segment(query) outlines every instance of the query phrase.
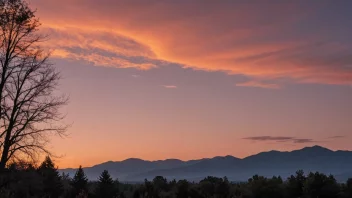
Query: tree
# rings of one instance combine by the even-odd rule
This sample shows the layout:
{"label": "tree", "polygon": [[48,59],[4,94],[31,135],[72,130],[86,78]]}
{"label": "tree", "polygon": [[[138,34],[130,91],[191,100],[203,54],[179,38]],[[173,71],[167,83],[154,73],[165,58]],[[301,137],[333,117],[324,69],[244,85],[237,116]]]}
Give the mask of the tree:
{"label": "tree", "polygon": [[349,178],[346,183],[346,191],[348,192],[346,192],[349,197],[352,197],[352,178]]}
{"label": "tree", "polygon": [[74,196],[87,192],[87,188],[88,180],[81,166],[80,166],[78,170],[76,172],[72,180],[73,191]]}
{"label": "tree", "polygon": [[8,161],[12,159],[27,157],[33,159],[43,152],[50,154],[46,147],[49,134],[55,134],[64,135],[66,130],[67,126],[60,123],[63,117],[59,110],[63,105],[67,104],[67,97],[63,96],[53,95],[61,75],[54,69],[53,65],[48,62],[49,54],[45,53],[38,44],[46,38],[37,33],[40,23],[34,12],[24,0],[0,0],[0,91],[0,149],[1,153],[0,164],[0,170],[4,170]]}
{"label": "tree", "polygon": [[223,182],[222,178],[212,177],[214,176],[209,176],[199,182],[201,193],[206,197],[214,197],[215,193],[216,195],[217,185]]}
{"label": "tree", "polygon": [[9,167],[8,171],[0,173],[5,177],[1,177],[6,179],[10,182],[5,182],[5,185],[0,188],[0,197],[3,198],[11,197],[11,198],[34,197],[41,197],[44,192],[43,186],[44,182],[42,177],[38,173],[35,167],[31,164],[24,162],[18,162],[16,163],[12,163]]}
{"label": "tree", "polygon": [[176,196],[177,198],[181,198],[188,197],[189,195],[189,191],[190,185],[188,181],[186,180],[179,180],[176,185]]}
{"label": "tree", "polygon": [[53,162],[49,156],[48,155],[38,169],[38,173],[42,176],[43,180],[44,196],[44,197],[57,198],[60,196],[63,190],[63,185],[59,173],[55,167],[54,163]]}
{"label": "tree", "polygon": [[283,197],[283,182],[281,178],[282,177],[275,177],[275,176],[271,178],[271,179],[256,175],[249,179],[248,183],[249,189],[251,192],[253,196],[253,198],[268,198],[266,197],[275,198],[279,198]]}
{"label": "tree", "polygon": [[66,174],[63,172],[61,176],[60,176],[62,184],[63,189],[62,193],[62,197],[71,197],[72,189],[72,185],[71,187],[72,180],[67,172],[67,174]]}
{"label": "tree", "polygon": [[306,179],[305,175],[303,170],[298,170],[300,171],[297,171],[295,176],[293,175],[290,176],[287,180],[287,192],[288,196],[294,198],[299,197],[303,197],[304,193],[304,186]]}
{"label": "tree", "polygon": [[153,180],[152,182],[155,190],[160,193],[162,191],[167,191],[168,185],[167,179],[161,176],[156,176]]}
{"label": "tree", "polygon": [[115,185],[113,180],[107,170],[104,170],[99,178],[98,184],[96,190],[96,196],[100,198],[111,198],[115,197],[118,193],[118,191],[116,187],[115,189]]}
{"label": "tree", "polygon": [[224,178],[219,180],[217,184],[216,182],[215,189],[215,194],[216,194],[218,198],[227,198],[229,196],[230,192],[230,183],[227,178],[228,177],[224,177]]}
{"label": "tree", "polygon": [[159,197],[158,192],[156,192],[155,188],[152,182],[151,182],[146,179],[145,179],[144,183],[145,189],[145,195],[146,193],[145,197],[148,198],[157,198]]}
{"label": "tree", "polygon": [[322,173],[317,172],[315,173],[310,173],[307,178],[305,184],[305,192],[309,197],[328,198],[337,198],[340,190],[338,185],[335,179],[332,175],[328,176]]}

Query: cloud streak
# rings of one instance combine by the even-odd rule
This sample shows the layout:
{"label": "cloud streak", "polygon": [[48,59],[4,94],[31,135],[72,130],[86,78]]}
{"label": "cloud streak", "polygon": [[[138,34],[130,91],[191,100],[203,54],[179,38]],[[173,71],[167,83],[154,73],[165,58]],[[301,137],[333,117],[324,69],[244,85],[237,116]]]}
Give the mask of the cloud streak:
{"label": "cloud streak", "polygon": [[170,89],[174,89],[179,88],[177,86],[173,85],[163,85],[164,88]]}
{"label": "cloud streak", "polygon": [[250,137],[242,138],[246,140],[259,141],[266,142],[268,141],[281,143],[282,142],[288,142],[300,144],[307,143],[312,143],[319,142],[313,139],[307,138],[299,138],[287,136],[252,136],[254,137]]}
{"label": "cloud streak", "polygon": [[337,139],[346,138],[346,136],[336,135],[338,136],[332,136],[328,138],[330,139]]}
{"label": "cloud streak", "polygon": [[248,82],[238,83],[237,82],[236,86],[243,87],[254,87],[268,89],[280,89],[281,87],[280,85],[271,83],[265,83],[257,81],[246,81]]}
{"label": "cloud streak", "polygon": [[41,30],[43,34],[49,34],[51,39],[47,42],[43,43],[44,48],[49,50],[53,49],[52,57],[79,60],[89,62],[95,65],[100,66],[123,68],[135,68],[143,70],[146,70],[158,67],[158,65],[162,65],[161,61],[156,59],[155,54],[146,46],[137,42],[130,38],[109,32],[99,31],[92,30],[92,31],[83,30],[75,28],[68,29],[64,28],[45,28]]}

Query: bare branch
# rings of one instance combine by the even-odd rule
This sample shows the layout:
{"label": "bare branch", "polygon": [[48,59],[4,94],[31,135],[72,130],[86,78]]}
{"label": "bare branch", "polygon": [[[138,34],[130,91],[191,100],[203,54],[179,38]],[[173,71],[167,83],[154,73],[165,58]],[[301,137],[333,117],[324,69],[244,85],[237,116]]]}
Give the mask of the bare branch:
{"label": "bare branch", "polygon": [[33,159],[40,153],[51,154],[46,148],[50,135],[57,135],[64,137],[68,125],[60,124],[63,117],[59,110],[63,106],[67,104],[68,98],[64,96],[58,96],[54,94],[61,76],[48,61],[50,54],[45,54],[38,44],[46,37],[36,33],[40,25],[39,21],[35,16],[35,12],[29,8],[27,4],[22,0],[0,0],[0,98],[0,149],[1,153],[0,166],[0,170],[5,168],[8,161],[15,158],[26,157]]}

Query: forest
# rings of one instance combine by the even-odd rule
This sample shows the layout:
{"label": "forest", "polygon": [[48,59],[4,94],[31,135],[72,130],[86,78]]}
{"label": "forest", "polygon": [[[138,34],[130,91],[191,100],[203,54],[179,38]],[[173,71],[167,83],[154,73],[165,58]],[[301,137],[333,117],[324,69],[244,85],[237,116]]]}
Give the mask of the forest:
{"label": "forest", "polygon": [[333,175],[327,175],[317,172],[313,172],[305,174],[302,170],[299,170],[288,178],[281,178],[280,176],[268,178],[262,176],[256,175],[243,182],[237,182],[229,181],[226,177],[222,178],[209,176],[198,182],[183,180],[168,180],[161,176],[157,176],[151,181],[146,180],[139,183],[126,183],[118,180],[118,178],[112,178],[106,170],[101,173],[100,177],[93,181],[89,181],[86,176],[82,167],[79,167],[74,175],[60,174],[50,157],[46,157],[46,159],[37,167],[31,164],[25,163],[15,163],[10,165],[5,174],[2,174],[0,196],[2,198],[23,198],[27,197],[36,198],[352,198],[352,179],[348,179],[345,183],[338,183]]}

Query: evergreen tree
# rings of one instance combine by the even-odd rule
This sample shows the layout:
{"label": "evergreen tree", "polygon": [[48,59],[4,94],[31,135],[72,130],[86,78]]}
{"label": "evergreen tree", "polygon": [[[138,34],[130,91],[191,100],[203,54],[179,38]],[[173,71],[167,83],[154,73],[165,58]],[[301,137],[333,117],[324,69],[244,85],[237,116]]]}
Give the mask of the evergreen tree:
{"label": "evergreen tree", "polygon": [[63,190],[63,187],[59,173],[55,167],[55,166],[53,162],[49,156],[47,156],[38,169],[38,173],[42,176],[43,180],[44,196],[44,197],[57,198],[60,196]]}
{"label": "evergreen tree", "polygon": [[346,192],[349,197],[352,197],[352,178],[349,178],[346,183],[346,191],[348,192]]}
{"label": "evergreen tree", "polygon": [[80,166],[76,173],[75,174],[72,180],[73,194],[74,196],[78,195],[82,193],[86,193],[87,192],[87,188],[88,180],[81,166]]}
{"label": "evergreen tree", "polygon": [[316,198],[314,197],[321,198],[334,198],[338,197],[338,196],[340,189],[335,178],[332,175],[328,176],[322,173],[317,172],[315,173],[310,173],[307,178],[304,186],[306,194],[309,197]]}
{"label": "evergreen tree", "polygon": [[289,198],[303,197],[304,193],[304,187],[306,179],[305,175],[303,170],[298,170],[300,171],[297,171],[295,176],[293,175],[292,175],[288,178],[286,183],[287,187],[286,186],[287,193]]}
{"label": "evergreen tree", "polygon": [[96,193],[97,197],[102,198],[111,198],[115,197],[118,193],[118,192],[117,188],[116,188],[113,180],[107,170],[104,170],[99,178],[98,184],[96,189]]}
{"label": "evergreen tree", "polygon": [[1,181],[0,182],[0,198],[15,198],[36,197],[43,197],[44,193],[44,186],[43,177],[39,174],[37,170],[33,165],[22,162],[12,163],[7,171],[0,174]]}
{"label": "evergreen tree", "polygon": [[176,193],[175,193],[177,198],[179,198],[188,197],[189,193],[190,184],[189,183],[187,180],[180,180],[177,182],[176,189]]}
{"label": "evergreen tree", "polygon": [[63,172],[61,176],[61,180],[63,188],[62,197],[73,197],[71,196],[72,190],[73,189],[71,185],[72,181],[72,180],[69,175],[67,172],[67,174]]}

